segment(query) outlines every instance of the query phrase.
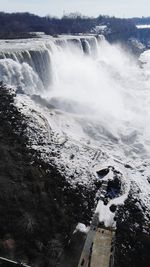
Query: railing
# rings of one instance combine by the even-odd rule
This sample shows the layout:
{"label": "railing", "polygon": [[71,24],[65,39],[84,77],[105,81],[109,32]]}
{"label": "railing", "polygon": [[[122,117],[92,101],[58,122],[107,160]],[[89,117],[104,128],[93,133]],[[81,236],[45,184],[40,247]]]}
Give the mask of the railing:
{"label": "railing", "polygon": [[13,266],[18,267],[16,266],[20,267],[18,266],[23,267],[30,267],[30,266],[22,262],[18,262],[2,257],[0,257],[0,266],[5,267],[11,267]]}

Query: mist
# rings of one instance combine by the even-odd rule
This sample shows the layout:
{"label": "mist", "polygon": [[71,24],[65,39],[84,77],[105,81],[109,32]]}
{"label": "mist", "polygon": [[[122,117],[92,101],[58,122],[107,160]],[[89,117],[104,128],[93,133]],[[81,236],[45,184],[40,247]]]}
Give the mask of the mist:
{"label": "mist", "polygon": [[[81,37],[63,36],[59,39],[53,40],[37,40],[30,44],[23,41],[17,45],[18,49],[15,53],[10,47],[8,42],[6,53],[4,45],[0,63],[0,78],[7,84],[17,89],[17,92],[26,94],[30,96],[37,95],[44,100],[44,105],[59,111],[63,115],[63,120],[66,125],[70,125],[68,128],[64,125],[60,126],[58,114],[55,122],[60,130],[66,134],[80,138],[90,139],[99,146],[103,146],[105,150],[108,148],[109,152],[120,158],[125,157],[135,159],[140,155],[141,158],[149,157],[150,139],[149,134],[150,128],[149,124],[150,118],[149,106],[150,100],[149,86],[150,80],[149,55],[149,51],[143,53],[139,60],[119,44],[110,44],[102,37],[97,40],[95,37]],[[28,50],[24,51],[24,47],[28,45]],[[30,46],[36,49],[30,48]]]}
{"label": "mist", "polygon": [[[84,119],[92,122],[92,128],[96,127],[95,131],[98,131],[97,124],[108,130],[118,141],[118,143],[122,143],[125,149],[125,144],[130,145],[131,150],[145,155],[149,149],[149,126],[148,122],[150,118],[149,107],[150,96],[149,91],[149,80],[150,78],[148,69],[145,67],[141,68],[136,58],[127,51],[120,45],[111,45],[105,40],[99,42],[97,45],[96,52],[89,50],[87,54],[83,53],[79,46],[71,44],[53,51],[51,56],[53,69],[53,82],[47,91],[42,95],[58,108],[64,111],[77,114]],[[84,125],[82,119],[82,126]]]}

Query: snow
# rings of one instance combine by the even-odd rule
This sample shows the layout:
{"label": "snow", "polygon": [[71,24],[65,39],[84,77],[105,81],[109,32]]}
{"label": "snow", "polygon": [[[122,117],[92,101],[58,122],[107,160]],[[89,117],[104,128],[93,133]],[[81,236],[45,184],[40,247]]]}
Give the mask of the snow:
{"label": "snow", "polygon": [[[130,188],[130,183],[134,181],[135,183],[140,189],[139,200],[140,198],[148,209],[150,209],[150,202],[149,185],[148,180],[143,178],[137,168],[132,164],[132,169],[126,170],[123,162],[117,160],[113,157],[105,152],[103,148],[96,147],[92,142],[88,143],[88,139],[83,134],[82,130],[75,119],[71,116],[54,110],[49,110],[46,108],[42,108],[33,102],[29,96],[23,95],[17,95],[16,100],[16,104],[26,116],[30,118],[28,134],[30,138],[33,148],[41,152],[41,155],[43,159],[54,164],[59,171],[63,173],[70,184],[74,188],[79,185],[88,188],[93,188],[93,183],[97,178],[96,171],[99,167],[104,168],[111,166],[120,171],[123,175],[120,177],[122,185],[122,195],[116,199],[110,200],[108,204],[104,205],[102,201],[99,201],[96,211],[99,213],[99,220],[104,222],[105,226],[115,226],[114,218],[115,214],[110,211],[110,207],[112,204],[119,205],[123,205],[124,201],[127,199]],[[103,180],[111,180],[113,175],[111,170]],[[95,159],[95,152],[100,151],[99,157]],[[43,141],[42,145],[39,145],[39,141],[42,137]],[[55,155],[51,156],[51,151],[55,151]],[[64,127],[65,124],[69,125],[69,129]],[[74,156],[72,160],[70,158],[72,154]],[[146,176],[150,174],[148,170]],[[58,120],[59,116],[63,119]],[[71,124],[73,128],[71,130]]]}
{"label": "snow", "polygon": [[141,62],[149,64],[148,63],[150,64],[150,50],[147,50],[141,54],[139,59],[140,59]]}
{"label": "snow", "polygon": [[92,29],[92,32],[99,34],[104,34],[108,29],[107,25],[96,25],[98,26],[94,26],[96,27]]}
{"label": "snow", "polygon": [[[123,193],[119,197],[112,199],[107,203],[109,204],[103,204],[105,203],[101,200],[98,201],[98,205],[97,205],[95,213],[98,214],[100,223],[101,222],[103,222],[106,227],[111,227],[115,228],[116,224],[114,220],[115,214],[116,213],[111,212],[110,207],[112,206],[110,205],[115,205],[118,207],[119,205],[123,205],[128,196],[130,189],[130,182],[131,182],[130,178],[129,178],[126,170],[124,168],[124,171],[122,172],[125,176],[126,173],[126,177],[124,177],[120,176],[120,180],[122,181],[122,187]],[[114,174],[112,170],[110,170],[108,174],[101,180],[104,181],[109,181],[113,180]],[[100,196],[103,196],[102,193],[103,192],[100,192]],[[114,164],[112,165],[114,167]],[[107,166],[111,166],[111,165],[109,165]]]}
{"label": "snow", "polygon": [[105,31],[107,29],[107,25],[99,25],[95,27],[95,31],[97,32],[101,32],[101,33]]}
{"label": "snow", "polygon": [[82,223],[78,223],[74,232],[75,233],[79,231],[79,232],[86,233],[89,231],[89,228],[87,227]]}
{"label": "snow", "polygon": [[114,229],[115,225],[114,219],[115,213],[112,213],[110,210],[110,205],[104,205],[103,201],[100,200],[96,209],[96,213],[100,214],[99,215],[99,221],[105,223],[103,224],[107,227],[113,227]]}
{"label": "snow", "polygon": [[[120,179],[122,184],[121,193],[119,197],[112,200],[105,206],[100,200],[96,210],[99,214],[99,219],[104,222],[106,226],[114,225],[114,214],[110,210],[111,204],[122,205],[128,196],[130,190],[130,186],[133,182],[140,189],[139,197],[146,207],[148,213],[150,209],[150,203],[149,184],[146,178],[150,176],[150,166],[149,153],[150,149],[149,128],[150,111],[149,113],[150,93],[149,89],[150,79],[150,51],[146,51],[141,55],[140,60],[148,64],[141,69],[134,62],[134,60],[117,46],[109,45],[105,40],[99,45],[92,35],[87,40],[91,49],[90,42],[94,40],[94,44],[100,57],[95,59],[92,55],[84,55],[82,49],[75,50],[69,44],[65,49],[58,45],[52,37],[43,37],[43,39],[33,39],[29,42],[28,40],[0,41],[0,47],[1,53],[7,53],[8,59],[4,58],[0,60],[0,77],[8,84],[21,87],[23,90],[23,94],[17,94],[16,99],[16,105],[26,117],[28,121],[28,126],[27,133],[30,139],[31,147],[40,152],[42,159],[56,167],[58,171],[62,173],[72,188],[80,186],[87,189],[93,189],[98,178],[96,172],[98,168],[111,166],[121,173]],[[45,88],[41,77],[47,77],[45,69],[45,50],[47,52],[46,57],[50,57],[50,67],[47,61],[47,66],[51,72],[52,78],[48,87]],[[27,51],[32,60],[31,64],[19,61],[18,51],[24,60],[22,51]],[[88,38],[84,36],[62,36],[58,39],[65,41],[65,38],[78,40],[81,47],[81,38]],[[104,180],[108,180],[113,179],[113,173],[111,170]],[[33,94],[39,95],[40,102],[38,102],[32,98]],[[36,55],[33,62],[31,50],[34,50]],[[131,168],[125,169],[126,164],[131,165]],[[40,56],[42,64],[36,56]]]}
{"label": "snow", "polygon": [[141,25],[137,25],[135,26],[139,29],[150,29],[150,25],[149,24],[145,25],[147,24],[143,25],[145,24]]}

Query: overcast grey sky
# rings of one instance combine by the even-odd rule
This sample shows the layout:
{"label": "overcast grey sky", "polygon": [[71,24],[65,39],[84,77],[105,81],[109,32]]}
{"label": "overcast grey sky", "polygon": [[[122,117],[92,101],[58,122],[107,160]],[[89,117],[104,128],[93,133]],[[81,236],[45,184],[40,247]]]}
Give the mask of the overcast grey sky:
{"label": "overcast grey sky", "polygon": [[1,11],[10,12],[22,12],[26,11],[41,15],[48,15],[62,16],[64,13],[75,12],[77,11],[85,15],[94,16],[98,16],[99,14],[112,15],[120,17],[144,16],[150,16],[150,0],[0,0],[0,7]]}

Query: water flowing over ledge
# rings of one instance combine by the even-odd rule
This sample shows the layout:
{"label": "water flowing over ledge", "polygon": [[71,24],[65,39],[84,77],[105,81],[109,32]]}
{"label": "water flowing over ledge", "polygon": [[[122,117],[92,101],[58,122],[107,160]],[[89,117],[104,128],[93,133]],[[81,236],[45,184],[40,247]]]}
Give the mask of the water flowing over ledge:
{"label": "water flowing over ledge", "polygon": [[[94,36],[76,37],[64,37],[66,36],[58,38],[46,37],[41,40],[37,39],[30,40],[10,41],[0,41],[0,59],[4,59],[3,61],[1,60],[1,79],[13,86],[22,87],[26,90],[30,89],[36,90],[35,86],[41,90],[48,87],[54,78],[52,62],[52,58],[54,54],[61,50],[65,49],[69,50],[70,46],[74,47],[78,52],[96,56],[97,50],[97,40]],[[20,77],[15,77],[16,73],[20,73]],[[4,76],[6,73],[11,74],[7,76],[9,77]],[[103,39],[100,36],[99,39]]]}

